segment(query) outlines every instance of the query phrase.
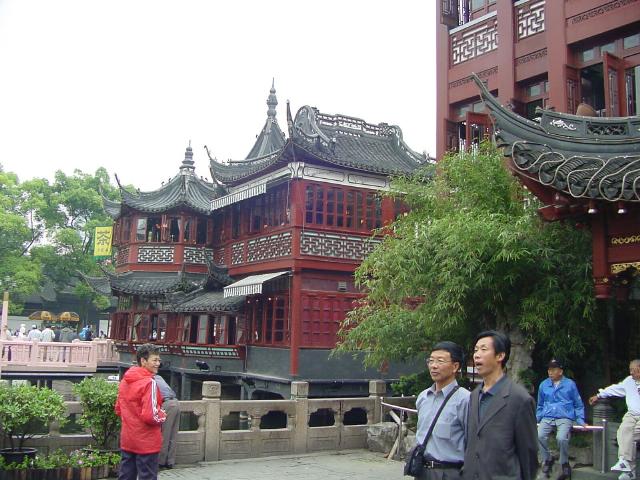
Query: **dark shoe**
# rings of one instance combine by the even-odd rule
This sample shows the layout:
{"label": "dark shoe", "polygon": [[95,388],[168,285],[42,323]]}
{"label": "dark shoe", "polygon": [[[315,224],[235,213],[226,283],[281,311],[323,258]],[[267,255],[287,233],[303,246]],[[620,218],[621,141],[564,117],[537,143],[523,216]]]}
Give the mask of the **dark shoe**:
{"label": "dark shoe", "polygon": [[542,469],[542,473],[548,478],[550,478],[551,473],[554,462],[554,461],[553,457],[551,459],[544,462]]}
{"label": "dark shoe", "polygon": [[562,472],[557,478],[557,480],[570,480],[571,478],[571,468],[569,464],[565,463],[566,464],[562,464]]}

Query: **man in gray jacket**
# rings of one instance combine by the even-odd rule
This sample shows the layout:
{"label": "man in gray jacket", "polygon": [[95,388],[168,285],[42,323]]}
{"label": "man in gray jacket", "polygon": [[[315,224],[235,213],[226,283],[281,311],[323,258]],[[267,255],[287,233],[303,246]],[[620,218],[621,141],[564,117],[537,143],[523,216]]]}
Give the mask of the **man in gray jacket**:
{"label": "man in gray jacket", "polygon": [[177,448],[177,436],[179,428],[180,418],[180,412],[179,403],[176,395],[174,391],[159,374],[155,374],[155,379],[163,400],[162,408],[166,413],[166,420],[162,425],[162,435],[163,439],[162,448],[159,454],[158,461],[160,469],[168,468],[169,469],[174,468]]}
{"label": "man in gray jacket", "polygon": [[508,337],[502,333],[491,330],[479,333],[476,339],[473,358],[477,371],[484,381],[471,393],[467,431],[468,443],[465,451],[463,475],[465,479],[482,480],[534,480],[538,469],[537,451],[538,443],[534,400],[523,387],[510,380],[504,372],[510,353],[511,343]]}

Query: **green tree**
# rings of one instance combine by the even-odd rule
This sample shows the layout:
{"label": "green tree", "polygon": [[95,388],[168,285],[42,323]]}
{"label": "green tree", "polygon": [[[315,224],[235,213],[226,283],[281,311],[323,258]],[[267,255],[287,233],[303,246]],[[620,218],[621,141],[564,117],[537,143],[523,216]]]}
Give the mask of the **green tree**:
{"label": "green tree", "polygon": [[412,177],[397,179],[392,195],[400,196],[410,207],[410,213],[398,218],[391,226],[391,234],[369,255],[356,272],[356,281],[367,295],[347,317],[342,326],[338,351],[364,351],[366,364],[378,365],[385,361],[412,358],[424,351],[435,341],[445,338],[456,340],[470,348],[473,335],[481,329],[498,328],[508,332],[514,341],[512,372],[516,374],[531,365],[531,349],[536,342],[544,342],[549,350],[558,354],[578,354],[599,335],[595,323],[591,273],[590,233],[571,222],[544,223],[538,216],[538,201],[517,183],[504,166],[502,155],[493,146],[483,145],[477,154],[458,154],[446,156],[437,166],[427,166]]}
{"label": "green tree", "polygon": [[[103,210],[102,197],[117,198],[117,189],[110,184],[108,174],[104,168],[99,168],[93,176],[76,169],[72,175],[67,175],[60,171],[56,172],[53,184],[45,179],[36,178],[20,183],[15,174],[4,172],[0,166],[0,223],[3,227],[0,231],[0,278],[11,277],[15,284],[12,311],[19,311],[20,305],[16,300],[36,291],[46,281],[53,282],[59,289],[73,284],[78,271],[88,274],[96,274],[100,270],[92,256],[92,240],[95,226],[111,225],[112,221]],[[75,291],[78,296],[101,307],[108,305],[108,300],[77,284]]]}

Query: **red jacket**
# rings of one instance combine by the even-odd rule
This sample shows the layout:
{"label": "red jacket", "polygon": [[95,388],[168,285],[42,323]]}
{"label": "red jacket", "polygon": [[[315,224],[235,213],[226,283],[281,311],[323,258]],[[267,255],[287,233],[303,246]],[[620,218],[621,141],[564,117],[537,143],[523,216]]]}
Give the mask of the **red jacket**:
{"label": "red jacket", "polygon": [[120,446],[122,450],[138,454],[147,454],[156,453],[161,450],[162,442],[161,426],[166,418],[165,412],[161,409],[162,399],[153,374],[142,367],[134,366],[126,372],[120,384],[115,409],[116,413],[121,417],[122,423]]}

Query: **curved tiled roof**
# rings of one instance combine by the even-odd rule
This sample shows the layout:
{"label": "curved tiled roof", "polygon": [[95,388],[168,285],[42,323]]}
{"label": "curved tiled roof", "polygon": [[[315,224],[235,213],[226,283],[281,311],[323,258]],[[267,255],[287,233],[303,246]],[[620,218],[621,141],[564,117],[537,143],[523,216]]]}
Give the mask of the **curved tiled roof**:
{"label": "curved tiled roof", "polygon": [[223,291],[219,290],[211,291],[198,290],[185,296],[181,299],[175,301],[169,310],[176,312],[237,312],[242,308],[245,301],[246,296],[239,296],[224,298]]}
{"label": "curved tiled roof", "polygon": [[284,134],[277,123],[276,114],[276,107],[278,103],[275,93],[276,93],[273,82],[267,102],[268,107],[267,118],[264,126],[246,159],[253,159],[263,157],[280,150],[285,145],[286,139]]}
{"label": "curved tiled roof", "polygon": [[294,122],[288,113],[290,139],[282,148],[264,156],[223,164],[210,157],[210,168],[213,178],[224,184],[232,184],[262,172],[283,159],[286,153],[291,150],[307,154],[326,162],[355,170],[379,173],[384,175],[410,173],[428,160],[427,156],[416,153],[405,144],[399,127],[382,123],[378,125],[369,124],[360,119],[343,115],[328,115],[320,113],[316,108],[306,106],[299,109]]}
{"label": "curved tiled roof", "polygon": [[162,212],[180,206],[185,206],[202,213],[208,213],[211,200],[222,194],[219,186],[199,178],[195,175],[192,157],[193,153],[190,145],[186,148],[185,157],[180,168],[180,172],[160,188],[149,192],[129,192],[120,185],[121,203],[116,202],[103,198],[103,205],[108,214],[115,218],[119,217],[122,204],[139,211],[151,213]]}
{"label": "curved tiled roof", "polygon": [[525,119],[501,106],[476,76],[476,82],[480,88],[482,97],[495,120],[497,145],[504,148],[504,155],[511,158],[511,168],[518,174],[562,192],[571,197],[592,200],[640,202],[640,117],[607,118],[585,117],[542,110],[540,124]]}
{"label": "curved tiled roof", "polygon": [[120,274],[105,272],[105,277],[84,277],[91,287],[95,290],[100,293],[106,294],[107,286],[110,290],[127,294],[146,295],[155,295],[172,293],[178,291],[191,291],[201,287],[206,283],[208,275],[204,274],[177,272],[147,272],[133,271]]}
{"label": "curved tiled roof", "polygon": [[427,160],[426,156],[414,152],[403,141],[401,129],[397,126],[385,124],[372,125],[358,118],[341,115],[329,115],[321,113],[314,107],[304,106],[297,112],[293,125],[293,139],[295,144],[331,163],[355,169],[386,174],[398,174],[411,173]]}

